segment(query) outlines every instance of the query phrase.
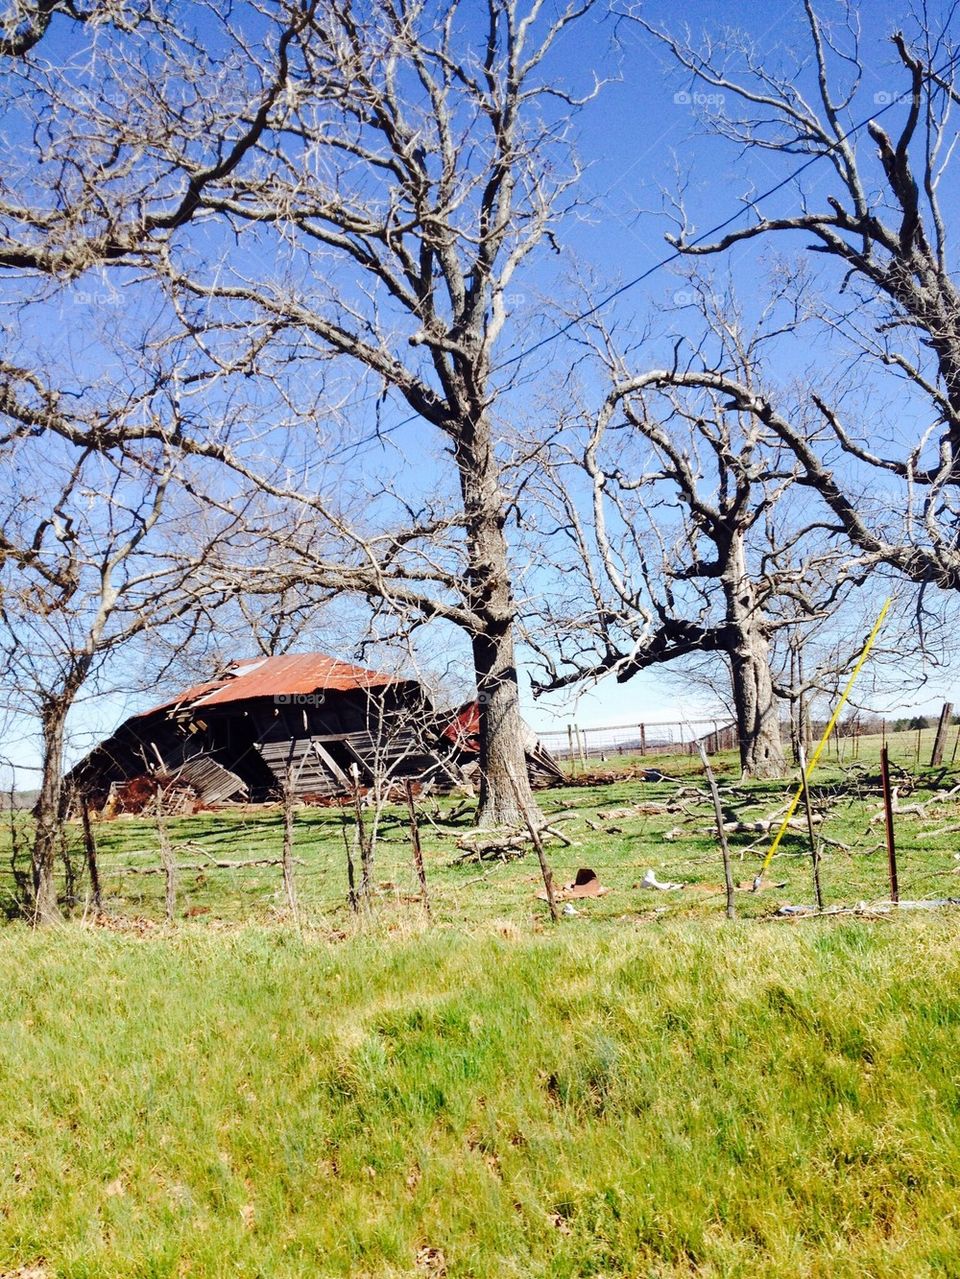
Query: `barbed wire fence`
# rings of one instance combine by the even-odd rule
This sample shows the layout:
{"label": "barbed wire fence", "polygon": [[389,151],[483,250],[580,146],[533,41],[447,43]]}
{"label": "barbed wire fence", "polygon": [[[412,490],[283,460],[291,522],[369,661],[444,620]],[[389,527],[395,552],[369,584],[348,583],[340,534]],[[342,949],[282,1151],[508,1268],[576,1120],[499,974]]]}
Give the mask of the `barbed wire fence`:
{"label": "barbed wire fence", "polygon": [[[279,798],[275,804],[222,804],[163,816],[162,829],[151,812],[104,817],[79,813],[65,824],[60,853],[64,903],[73,919],[96,918],[117,926],[160,927],[167,912],[171,856],[176,871],[177,919],[204,919],[214,926],[255,920],[282,925],[290,923],[289,893],[283,874],[284,807]],[[581,726],[570,722],[538,736],[574,779],[602,786],[621,777],[632,783],[646,773],[671,775],[667,762],[696,756],[699,741],[717,762],[727,801],[735,803],[736,734],[733,726],[721,717],[680,722],[649,721],[633,725]],[[508,861],[449,869],[459,853],[458,840],[470,827],[470,795],[416,795],[417,824],[426,855],[433,912],[437,920],[472,918],[479,894],[496,895],[496,908],[508,916],[533,911],[538,875],[531,858],[520,876],[510,873]],[[835,766],[831,781],[814,780],[814,799],[833,814],[855,807],[878,809],[876,781],[880,745],[887,744],[905,810],[914,807],[914,774],[929,768],[938,727],[908,713],[880,720],[880,732],[869,718],[832,739],[821,767]],[[344,794],[319,803],[298,804],[293,812],[291,846],[301,918],[305,925],[334,934],[358,925],[349,912],[345,849],[356,848],[356,795]],[[410,816],[403,797],[385,804],[380,793],[371,801],[378,812],[374,898],[381,915],[390,913],[400,927],[424,927],[423,893],[411,844]],[[715,857],[703,841],[711,823],[705,806],[701,820],[666,850],[657,814],[641,817],[629,857],[612,820],[594,822],[596,837],[588,859],[602,877],[626,880],[645,863],[669,864],[694,876]],[[956,803],[897,817],[905,827],[901,856],[902,894],[918,897],[960,891],[949,833],[960,830],[960,797]],[[29,807],[17,808],[8,797],[1,822],[0,909],[13,916],[28,861],[32,820]],[[852,847],[831,850],[844,884],[856,878],[864,897],[884,895],[883,827],[875,820]],[[654,779],[628,791],[639,807],[669,806],[672,790]],[[944,792],[955,783],[960,729],[950,722],[943,751]],[[735,839],[733,856],[745,870],[764,847],[765,834]],[[560,788],[542,795],[545,810],[556,815],[576,803],[573,792]],[[777,808],[772,790],[754,811],[758,821]],[[581,854],[556,849],[560,867],[572,866]],[[803,857],[802,841],[795,837],[784,857]],[[683,776],[692,786],[700,783],[692,760]],[[925,847],[933,841],[943,860],[932,864]],[[605,792],[599,791],[595,808],[605,808]]]}

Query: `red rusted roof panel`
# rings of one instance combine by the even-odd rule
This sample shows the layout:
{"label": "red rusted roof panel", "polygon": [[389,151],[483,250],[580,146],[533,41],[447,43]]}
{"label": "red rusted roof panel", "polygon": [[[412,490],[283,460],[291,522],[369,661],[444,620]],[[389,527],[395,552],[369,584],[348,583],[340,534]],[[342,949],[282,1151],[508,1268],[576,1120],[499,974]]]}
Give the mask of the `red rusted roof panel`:
{"label": "red rusted roof panel", "polygon": [[442,731],[442,735],[450,741],[459,749],[476,753],[479,749],[480,714],[478,702],[474,701],[463,705],[453,719]]}
{"label": "red rusted roof panel", "polygon": [[160,710],[182,705],[197,708],[219,705],[256,698],[306,695],[322,691],[346,691],[385,686],[398,681],[394,676],[376,672],[318,653],[307,653],[248,659],[232,663],[222,678],[193,686],[143,714],[152,714]]}

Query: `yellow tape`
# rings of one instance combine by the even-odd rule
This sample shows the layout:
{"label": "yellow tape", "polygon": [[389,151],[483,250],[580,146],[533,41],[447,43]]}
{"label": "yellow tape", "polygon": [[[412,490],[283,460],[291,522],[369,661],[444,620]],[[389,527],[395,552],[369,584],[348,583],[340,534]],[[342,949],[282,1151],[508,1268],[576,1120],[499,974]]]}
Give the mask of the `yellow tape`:
{"label": "yellow tape", "polygon": [[[805,769],[805,780],[808,782],[825,747],[847,699],[873,646],[892,601],[892,597],[888,597],[884,604],[839,700],[816,749]],[[772,844],[754,881],[754,888],[758,887],[787,829],[803,793],[803,782],[801,782]]]}

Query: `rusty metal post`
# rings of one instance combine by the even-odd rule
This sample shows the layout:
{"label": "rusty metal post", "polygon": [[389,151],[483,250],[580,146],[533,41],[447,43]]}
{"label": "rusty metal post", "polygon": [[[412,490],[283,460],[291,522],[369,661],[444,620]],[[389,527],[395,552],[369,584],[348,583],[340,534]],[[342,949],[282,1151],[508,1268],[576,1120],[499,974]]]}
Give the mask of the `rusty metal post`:
{"label": "rusty metal post", "polygon": [[884,745],[881,751],[880,761],[881,765],[881,779],[883,795],[891,900],[896,903],[899,899],[899,892],[894,831],[894,820],[889,773],[888,748]]}
{"label": "rusty metal post", "polygon": [[576,774],[576,762],[573,737],[573,727],[568,722],[567,729],[569,748],[570,767],[571,775]]}
{"label": "rusty metal post", "polygon": [[646,734],[645,725],[641,723],[639,726],[640,738],[640,750],[641,756],[645,756],[647,752]]}

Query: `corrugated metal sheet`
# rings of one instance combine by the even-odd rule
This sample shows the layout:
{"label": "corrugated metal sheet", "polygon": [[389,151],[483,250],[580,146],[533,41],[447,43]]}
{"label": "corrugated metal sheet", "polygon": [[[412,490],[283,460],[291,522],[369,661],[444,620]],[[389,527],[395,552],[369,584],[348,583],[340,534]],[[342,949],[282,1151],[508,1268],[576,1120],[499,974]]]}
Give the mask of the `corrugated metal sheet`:
{"label": "corrugated metal sheet", "polygon": [[442,735],[458,749],[473,752],[479,752],[480,715],[478,702],[474,701],[462,706],[449,723],[442,731]]}
{"label": "corrugated metal sheet", "polygon": [[308,653],[242,660],[233,663],[222,678],[196,685],[142,714],[147,715],[177,706],[204,707],[263,697],[304,696],[323,691],[344,691],[382,687],[396,682],[396,677],[376,672],[318,653]]}
{"label": "corrugated metal sheet", "polygon": [[174,772],[173,776],[186,782],[195,789],[200,800],[207,804],[225,801],[233,797],[246,797],[248,789],[240,777],[208,757],[197,756],[189,759]]}

